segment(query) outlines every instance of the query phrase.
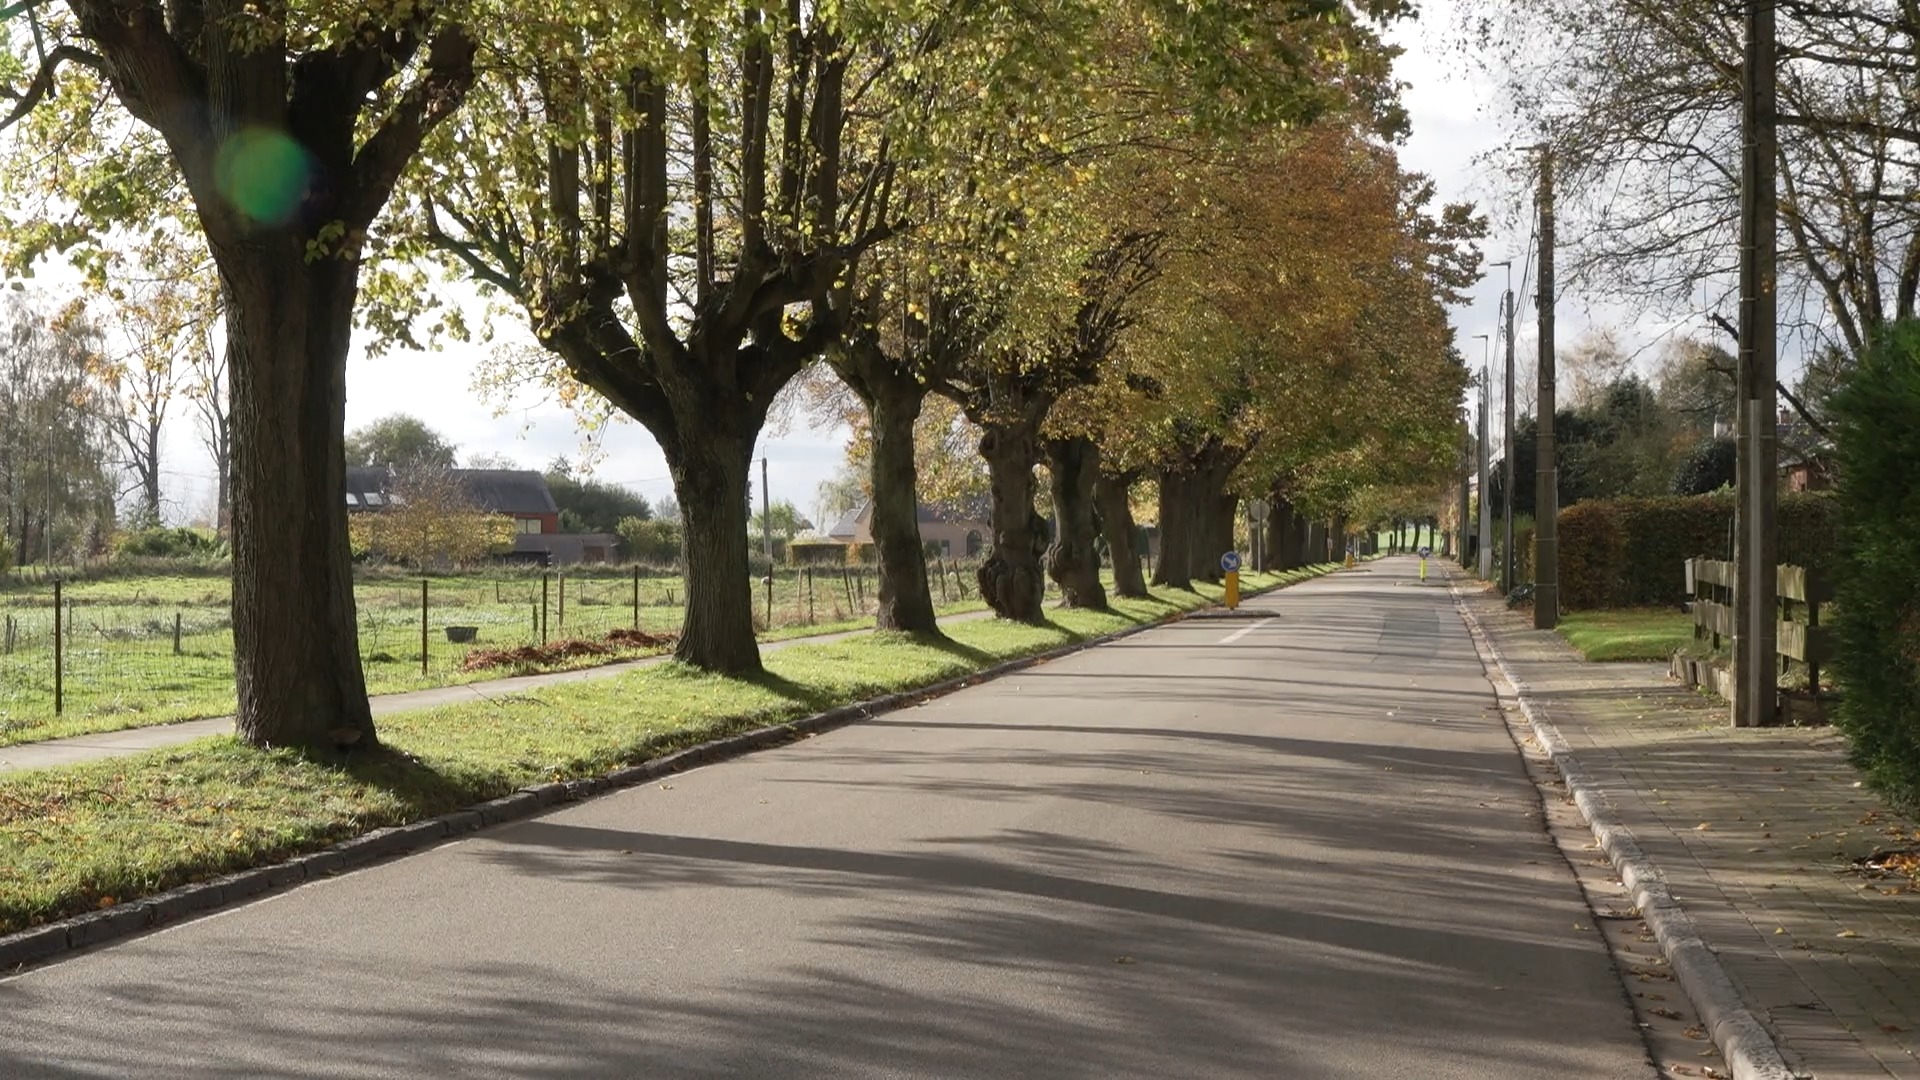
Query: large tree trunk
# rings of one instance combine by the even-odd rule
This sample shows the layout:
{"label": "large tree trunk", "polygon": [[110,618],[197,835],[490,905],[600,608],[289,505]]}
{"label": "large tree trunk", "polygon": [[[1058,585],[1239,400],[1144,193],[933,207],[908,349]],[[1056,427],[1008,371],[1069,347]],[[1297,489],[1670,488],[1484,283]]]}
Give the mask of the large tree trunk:
{"label": "large tree trunk", "polygon": [[913,430],[927,392],[924,384],[908,369],[895,362],[870,338],[856,336],[831,355],[834,368],[869,408],[873,440],[870,470],[873,504],[870,526],[879,561],[877,628],[927,634],[939,634],[928,578],[918,519],[917,469]]}
{"label": "large tree trunk", "polygon": [[306,260],[298,247],[285,241],[221,260],[222,278],[232,302],[226,315],[232,370],[233,625],[237,700],[236,728],[244,739],[257,745],[327,748],[346,743],[363,749],[376,743],[358,647],[344,480],[345,373],[358,263],[341,259]]}
{"label": "large tree trunk", "polygon": [[1127,598],[1145,598],[1149,595],[1145,578],[1135,546],[1137,527],[1131,511],[1129,492],[1135,473],[1117,477],[1102,473],[1096,481],[1095,495],[1114,573],[1116,596]]}
{"label": "large tree trunk", "polygon": [[664,446],[682,516],[687,605],[674,655],[678,660],[707,670],[731,674],[753,674],[762,670],[753,620],[753,593],[749,561],[747,488],[753,439],[749,434],[719,430],[717,425],[697,430],[692,437]]}
{"label": "large tree trunk", "polygon": [[910,393],[880,389],[869,399],[873,440],[870,470],[874,501],[870,527],[879,558],[877,629],[939,634],[926,570],[925,549],[919,530],[916,463],[913,427],[922,406],[922,393],[916,389]]}
{"label": "large tree trunk", "polygon": [[1329,535],[1329,562],[1343,562],[1346,555],[1348,539],[1347,534],[1347,516],[1339,513],[1333,520]]}
{"label": "large tree trunk", "polygon": [[1095,489],[1098,478],[1098,450],[1089,438],[1047,439],[1051,494],[1055,510],[1056,536],[1046,553],[1046,571],[1060,587],[1065,607],[1106,610],[1109,604],[1101,581],[1094,516]]}
{"label": "large tree trunk", "polygon": [[1033,507],[1033,467],[1036,460],[1036,437],[1031,425],[1019,422],[997,424],[989,422],[981,439],[980,452],[988,464],[994,549],[977,574],[982,597],[1001,618],[1036,624],[1043,622],[1044,583],[1040,557],[1045,547],[1045,526]]}
{"label": "large tree trunk", "polygon": [[1268,494],[1269,511],[1266,530],[1270,540],[1267,546],[1269,569],[1284,571],[1298,568],[1304,560],[1293,505],[1277,488]]}
{"label": "large tree trunk", "polygon": [[1176,469],[1163,468],[1158,477],[1160,554],[1153,580],[1155,584],[1174,588],[1192,590],[1192,545],[1190,504],[1187,494],[1190,478]]}

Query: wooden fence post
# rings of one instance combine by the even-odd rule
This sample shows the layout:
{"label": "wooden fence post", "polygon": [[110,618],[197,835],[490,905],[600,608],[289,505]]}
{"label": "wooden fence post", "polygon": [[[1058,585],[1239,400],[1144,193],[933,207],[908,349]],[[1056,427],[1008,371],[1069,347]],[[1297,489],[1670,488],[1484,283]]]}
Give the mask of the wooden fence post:
{"label": "wooden fence post", "polygon": [[63,646],[64,636],[62,632],[63,596],[61,578],[55,577],[54,582],[54,709],[56,717],[63,713],[64,686],[63,681]]}
{"label": "wooden fence post", "polygon": [[182,655],[182,615],[177,610],[173,623],[173,633],[172,637],[173,655],[178,656]]}
{"label": "wooden fence post", "polygon": [[637,632],[640,628],[640,569],[636,564],[632,569],[632,595],[633,629]]}
{"label": "wooden fence post", "polygon": [[421,672],[424,677],[428,672],[429,644],[429,581],[424,576],[421,581],[421,591],[420,595],[421,605],[420,632],[421,654]]}

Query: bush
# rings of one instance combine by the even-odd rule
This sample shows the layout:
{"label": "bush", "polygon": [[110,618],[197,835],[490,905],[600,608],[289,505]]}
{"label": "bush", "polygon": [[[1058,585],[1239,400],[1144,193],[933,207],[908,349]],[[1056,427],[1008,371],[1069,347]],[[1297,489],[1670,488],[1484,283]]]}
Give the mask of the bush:
{"label": "bush", "polygon": [[790,564],[802,566],[825,566],[840,567],[848,564],[847,544],[841,541],[827,540],[795,540],[786,546]]}
{"label": "bush", "polygon": [[1897,324],[1861,357],[1857,370],[1832,400],[1839,465],[1837,500],[1841,513],[1841,557],[1835,569],[1836,676],[1844,690],[1835,718],[1871,783],[1903,808],[1920,811],[1920,528],[1920,341],[1920,323]]}
{"label": "bush", "polygon": [[[1588,500],[1567,508],[1559,515],[1560,603],[1563,611],[1645,606],[1677,606],[1685,602],[1684,561],[1690,557],[1730,558],[1735,498],[1728,492],[1702,496]],[[1836,523],[1836,501],[1827,493],[1782,493],[1778,502],[1779,561],[1822,571],[1832,570]],[[1523,561],[1530,566],[1530,549],[1522,547]]]}
{"label": "bush", "polygon": [[114,552],[116,557],[194,560],[221,557],[225,552],[225,545],[213,534],[197,529],[151,526],[131,530],[120,535],[117,539]]}
{"label": "bush", "polygon": [[680,561],[682,550],[682,530],[678,520],[645,519],[630,516],[619,520],[615,530],[626,558],[631,561],[659,565],[674,565]]}
{"label": "bush", "polygon": [[1688,496],[1707,494],[1732,485],[1736,479],[1738,450],[1736,439],[1725,437],[1703,441],[1690,452],[1677,468],[1672,483],[1672,490],[1675,495]]}

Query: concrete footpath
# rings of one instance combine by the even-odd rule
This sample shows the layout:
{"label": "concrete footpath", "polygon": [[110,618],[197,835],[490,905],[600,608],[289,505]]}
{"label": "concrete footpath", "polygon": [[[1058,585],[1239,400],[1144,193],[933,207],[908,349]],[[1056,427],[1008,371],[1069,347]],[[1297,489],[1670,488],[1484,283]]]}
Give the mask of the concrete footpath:
{"label": "concrete footpath", "polygon": [[1588,664],[1555,633],[1534,631],[1528,614],[1508,611],[1497,596],[1461,583],[1465,600],[1534,702],[1560,733],[1725,967],[1742,1001],[1773,1037],[1789,1067],[1820,1080],[1920,1078],[1920,890],[1905,878],[1864,871],[1854,861],[1880,850],[1920,846],[1920,828],[1886,810],[1847,762],[1844,741],[1832,728],[1733,730],[1720,700],[1683,688],[1655,664]]}
{"label": "concrete footpath", "polygon": [[[173,746],[233,731],[233,716],[223,716],[0,747],[0,772],[70,765]],[[370,696],[373,716],[486,700],[545,686],[610,678],[667,662],[671,656],[664,654],[582,668],[476,681],[468,683]],[[870,628],[762,642],[760,648],[763,655],[794,646],[834,641],[870,633]],[[991,611],[974,611],[939,617],[945,625],[992,617]]]}

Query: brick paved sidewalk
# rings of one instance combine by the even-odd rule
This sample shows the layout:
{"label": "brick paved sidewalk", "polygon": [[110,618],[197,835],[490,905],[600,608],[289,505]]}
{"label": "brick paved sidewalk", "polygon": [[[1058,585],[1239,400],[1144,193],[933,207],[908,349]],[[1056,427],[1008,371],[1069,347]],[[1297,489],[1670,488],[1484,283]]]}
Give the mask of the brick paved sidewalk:
{"label": "brick paved sidewalk", "polygon": [[1920,845],[1920,829],[1886,810],[1846,761],[1844,743],[1832,729],[1732,730],[1720,700],[1682,688],[1659,665],[1587,663],[1557,635],[1533,630],[1529,617],[1508,611],[1492,593],[1464,594],[1516,676],[1533,687],[1536,699],[1649,856],[1725,966],[1751,1011],[1773,1034],[1789,1064],[1818,1080],[1920,1078],[1920,890],[1903,880],[1862,875],[1851,862],[1880,848]]}

